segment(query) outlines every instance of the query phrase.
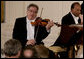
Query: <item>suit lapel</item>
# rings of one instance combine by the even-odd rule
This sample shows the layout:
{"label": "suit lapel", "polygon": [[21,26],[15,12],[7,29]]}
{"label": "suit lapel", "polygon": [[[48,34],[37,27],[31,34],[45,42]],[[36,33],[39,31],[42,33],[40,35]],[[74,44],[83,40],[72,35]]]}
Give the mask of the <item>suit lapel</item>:
{"label": "suit lapel", "polygon": [[25,16],[23,20],[24,28],[24,33],[26,33],[26,36],[25,36],[27,39],[27,25],[26,18]]}
{"label": "suit lapel", "polygon": [[71,22],[70,20],[71,23],[69,24],[75,24],[75,22],[73,16],[72,17],[71,13],[69,13],[70,17]]}
{"label": "suit lapel", "polygon": [[[71,24],[75,24],[75,22],[73,16],[72,17],[71,13],[69,13],[71,20]],[[81,19],[79,17],[78,23],[80,24],[81,23]]]}
{"label": "suit lapel", "polygon": [[34,28],[34,39],[36,35],[36,25]]}
{"label": "suit lapel", "polygon": [[35,26],[34,31],[34,39],[36,37],[37,31],[37,27],[39,26]]}

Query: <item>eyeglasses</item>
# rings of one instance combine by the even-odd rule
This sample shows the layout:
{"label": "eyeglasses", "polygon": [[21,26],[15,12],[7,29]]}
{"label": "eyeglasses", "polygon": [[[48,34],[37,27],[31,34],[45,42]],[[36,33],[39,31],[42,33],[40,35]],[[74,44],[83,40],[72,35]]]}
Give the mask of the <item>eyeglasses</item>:
{"label": "eyeglasses", "polygon": [[38,11],[29,10],[28,11],[32,13],[32,12],[36,14],[37,12]]}

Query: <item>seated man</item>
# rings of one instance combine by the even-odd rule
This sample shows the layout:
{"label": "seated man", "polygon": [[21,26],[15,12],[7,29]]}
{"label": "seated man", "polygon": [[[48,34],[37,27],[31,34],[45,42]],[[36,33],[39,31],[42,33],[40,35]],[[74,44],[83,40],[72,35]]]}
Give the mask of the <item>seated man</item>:
{"label": "seated man", "polygon": [[[72,28],[70,27],[69,26],[75,24],[75,25],[80,24],[81,24],[81,20],[79,16],[81,13],[81,6],[79,2],[76,2],[72,3],[70,12],[69,13],[62,17],[62,23],[60,24],[64,25],[66,25],[61,27],[61,31],[59,36],[55,42],[53,46],[57,46],[66,47],[67,49],[66,53],[66,57],[64,58],[71,58],[75,56],[74,55],[74,53],[69,55],[68,54],[69,51],[74,49],[70,49],[70,47],[74,47],[72,46],[77,43],[75,42],[79,40],[77,39],[79,39],[81,35],[81,31],[79,31],[79,29],[75,27]],[[73,56],[69,57],[71,55],[73,55]],[[67,24],[68,26],[66,26]],[[80,35],[80,36],[79,37],[79,35]]]}
{"label": "seated man", "polygon": [[19,58],[21,51],[22,47],[20,42],[17,40],[12,39],[8,40],[6,43],[5,41],[4,48],[5,58]]}

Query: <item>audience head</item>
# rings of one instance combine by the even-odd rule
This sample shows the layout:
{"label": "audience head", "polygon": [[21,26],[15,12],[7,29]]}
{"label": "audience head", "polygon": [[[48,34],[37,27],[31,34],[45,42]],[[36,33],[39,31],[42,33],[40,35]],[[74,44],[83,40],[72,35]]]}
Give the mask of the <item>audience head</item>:
{"label": "audience head", "polygon": [[8,40],[6,43],[5,41],[4,47],[4,51],[6,58],[19,58],[21,51],[22,47],[20,42],[18,40],[14,39],[12,39]]}
{"label": "audience head", "polygon": [[79,17],[79,16],[81,12],[81,6],[78,2],[74,2],[71,6],[71,11],[73,15],[74,13],[74,16]]}
{"label": "audience head", "polygon": [[24,47],[22,51],[22,58],[37,58],[37,54],[35,49],[34,46],[30,45],[28,45]]}
{"label": "audience head", "polygon": [[49,56],[49,52],[48,48],[47,48],[43,45],[36,45],[35,48],[37,52],[38,56],[38,58],[48,58]]}

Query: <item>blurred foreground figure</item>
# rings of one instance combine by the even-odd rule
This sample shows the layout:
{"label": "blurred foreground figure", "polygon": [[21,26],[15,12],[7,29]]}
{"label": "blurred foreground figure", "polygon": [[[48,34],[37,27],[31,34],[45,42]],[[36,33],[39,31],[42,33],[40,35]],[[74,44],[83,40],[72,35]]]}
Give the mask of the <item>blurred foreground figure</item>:
{"label": "blurred foreground figure", "polygon": [[21,51],[22,47],[20,42],[17,40],[12,39],[8,40],[6,43],[5,41],[4,48],[5,58],[19,58]]}

